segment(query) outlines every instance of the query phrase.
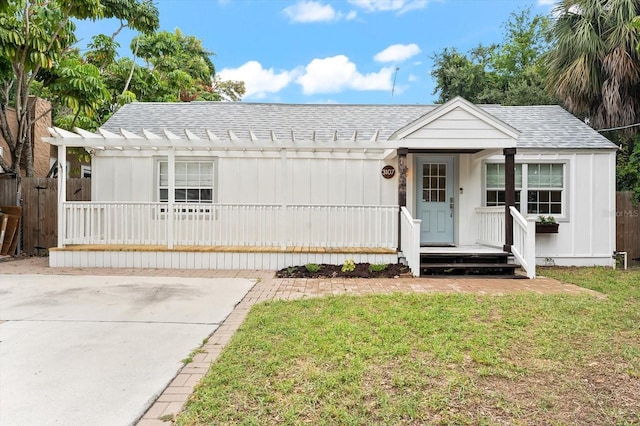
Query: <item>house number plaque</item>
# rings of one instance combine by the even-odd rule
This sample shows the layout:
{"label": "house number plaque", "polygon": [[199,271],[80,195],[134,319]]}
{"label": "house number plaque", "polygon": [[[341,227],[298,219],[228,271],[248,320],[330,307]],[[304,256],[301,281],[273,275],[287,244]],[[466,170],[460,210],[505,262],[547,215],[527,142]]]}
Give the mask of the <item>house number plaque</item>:
{"label": "house number plaque", "polygon": [[394,167],[390,165],[387,165],[383,167],[381,172],[383,177],[386,179],[391,179],[395,174],[395,169]]}

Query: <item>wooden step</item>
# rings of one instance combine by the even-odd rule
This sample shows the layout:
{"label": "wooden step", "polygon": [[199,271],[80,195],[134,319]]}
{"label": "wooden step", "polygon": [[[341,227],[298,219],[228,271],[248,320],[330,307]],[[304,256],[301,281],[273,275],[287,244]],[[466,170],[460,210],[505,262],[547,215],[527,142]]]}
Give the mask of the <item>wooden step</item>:
{"label": "wooden step", "polygon": [[421,263],[420,267],[426,269],[454,269],[477,268],[510,268],[514,269],[519,266],[515,264],[503,263]]}
{"label": "wooden step", "polygon": [[479,276],[496,275],[513,276],[516,270],[519,266],[515,264],[505,263],[423,263],[420,265],[421,275],[468,275]]}

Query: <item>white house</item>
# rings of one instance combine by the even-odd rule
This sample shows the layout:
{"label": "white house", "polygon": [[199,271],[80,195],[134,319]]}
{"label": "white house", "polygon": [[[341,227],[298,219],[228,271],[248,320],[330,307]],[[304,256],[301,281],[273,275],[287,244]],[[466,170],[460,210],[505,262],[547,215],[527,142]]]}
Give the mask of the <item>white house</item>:
{"label": "white house", "polygon": [[[407,262],[416,276],[427,258],[458,252],[478,255],[491,252],[506,254],[533,278],[536,264],[577,265],[612,265],[615,241],[615,145],[559,106],[522,106],[476,105],[458,97],[442,105],[301,105],[204,102],[183,103],[132,103],[123,107],[96,133],[51,129],[50,143],[57,145],[62,158],[66,147],[85,147],[92,155],[92,202],[67,202],[64,190],[60,191],[58,248],[50,250],[50,266],[276,269],[307,263],[339,263],[348,258],[375,263]],[[535,220],[540,216],[552,216],[559,225],[556,233],[536,233]]]}

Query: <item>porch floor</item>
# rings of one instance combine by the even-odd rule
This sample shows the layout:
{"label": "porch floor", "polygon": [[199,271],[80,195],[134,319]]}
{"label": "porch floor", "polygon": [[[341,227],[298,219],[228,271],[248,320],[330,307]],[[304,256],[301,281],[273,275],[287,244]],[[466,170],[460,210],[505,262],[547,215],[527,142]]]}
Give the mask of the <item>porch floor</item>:
{"label": "porch floor", "polygon": [[318,254],[396,254],[397,250],[390,248],[366,247],[325,247],[289,246],[284,249],[278,246],[218,246],[184,245],[175,246],[171,250],[165,245],[147,245],[143,244],[137,245],[103,245],[81,244],[79,245],[68,245],[62,248],[51,248],[50,251],[77,251],[94,252],[98,251],[121,252],[188,252],[211,253],[295,253]]}
{"label": "porch floor", "polygon": [[459,246],[420,246],[420,254],[497,254],[504,253],[503,249],[480,245],[461,245]]}

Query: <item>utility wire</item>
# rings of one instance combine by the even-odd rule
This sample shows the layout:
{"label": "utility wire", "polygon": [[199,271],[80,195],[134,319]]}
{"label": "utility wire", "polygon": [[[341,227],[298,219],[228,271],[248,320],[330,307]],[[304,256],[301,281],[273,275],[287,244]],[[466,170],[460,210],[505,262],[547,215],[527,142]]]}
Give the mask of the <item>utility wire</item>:
{"label": "utility wire", "polygon": [[620,130],[633,127],[640,126],[640,123],[635,123],[629,125],[611,128],[602,129],[598,129],[595,131],[599,132],[603,132],[610,131]]}

